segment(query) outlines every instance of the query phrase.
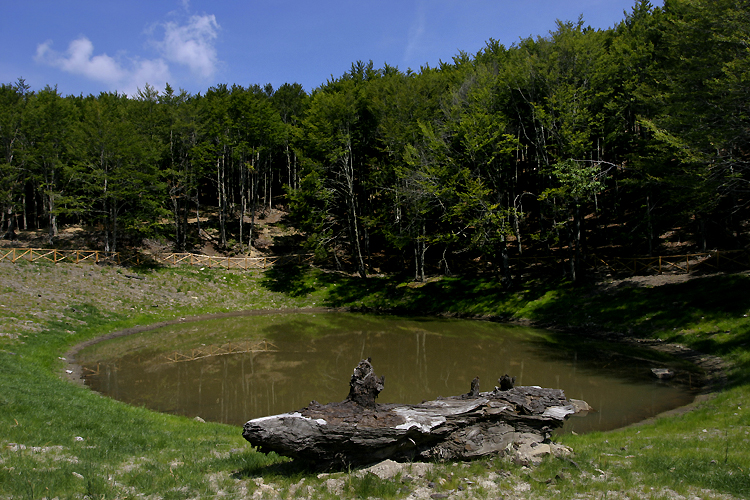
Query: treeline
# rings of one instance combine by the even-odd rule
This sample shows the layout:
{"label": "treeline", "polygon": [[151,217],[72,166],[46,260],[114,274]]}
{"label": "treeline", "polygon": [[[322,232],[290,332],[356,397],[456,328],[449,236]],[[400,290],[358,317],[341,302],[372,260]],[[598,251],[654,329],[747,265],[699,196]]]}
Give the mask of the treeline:
{"label": "treeline", "polygon": [[462,53],[435,68],[423,66],[418,72],[358,62],[347,73],[306,94],[297,83],[276,88],[220,85],[198,95],[146,87],[136,95],[60,96],[54,87],[32,92],[22,80],[0,87],[0,200],[4,233],[12,234],[16,227],[46,227],[53,241],[61,220],[100,226],[104,231],[104,249],[115,250],[122,235],[141,237],[158,232],[167,220],[176,249],[187,249],[198,237],[199,225],[187,223],[208,204],[218,215],[219,245],[245,252],[256,240],[254,215],[263,207],[284,204],[292,224],[304,232],[308,246],[334,265],[365,274],[413,267],[417,280],[433,270],[448,273],[466,261],[481,260],[509,279],[508,257],[532,250],[567,252],[570,277],[576,280],[590,245],[647,254],[655,251],[661,235],[675,228],[685,228],[701,249],[747,245],[748,168],[750,160],[750,2],[739,0],[667,0],[661,9],[639,0],[618,26],[608,30],[590,30],[582,21],[561,23],[546,37],[524,39],[508,48],[491,39],[476,55]]}

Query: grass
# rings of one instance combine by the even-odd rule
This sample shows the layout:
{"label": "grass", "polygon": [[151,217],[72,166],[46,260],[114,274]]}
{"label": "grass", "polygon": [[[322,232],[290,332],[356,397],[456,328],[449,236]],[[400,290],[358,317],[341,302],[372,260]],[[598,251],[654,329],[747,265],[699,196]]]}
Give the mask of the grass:
{"label": "grass", "polygon": [[[572,458],[550,458],[532,470],[495,456],[467,464],[437,464],[422,482],[433,481],[432,493],[464,492],[479,497],[513,491],[528,497],[565,497],[602,498],[615,492],[632,497],[666,498],[672,493],[710,497],[724,494],[747,498],[750,493],[750,412],[750,322],[750,278],[745,274],[714,276],[655,287],[574,287],[564,283],[533,283],[521,289],[506,292],[493,278],[445,278],[419,286],[392,277],[359,279],[300,266],[279,267],[262,274],[191,268],[126,270],[82,265],[44,265],[21,263],[15,266],[0,264],[0,468],[0,498],[185,498],[265,496],[331,498],[404,498],[419,485],[403,477],[383,480],[371,475],[342,474],[334,477],[340,491],[327,489],[326,481],[300,464],[253,450],[242,438],[239,428],[156,413],[111,400],[62,379],[63,355],[71,345],[114,331],[185,316],[235,310],[324,306],[425,313],[444,313],[517,319],[596,330],[614,331],[681,344],[724,358],[729,364],[729,385],[720,393],[691,412],[612,432],[560,437],[560,441],[576,450]],[[136,273],[145,280],[124,277]]]}

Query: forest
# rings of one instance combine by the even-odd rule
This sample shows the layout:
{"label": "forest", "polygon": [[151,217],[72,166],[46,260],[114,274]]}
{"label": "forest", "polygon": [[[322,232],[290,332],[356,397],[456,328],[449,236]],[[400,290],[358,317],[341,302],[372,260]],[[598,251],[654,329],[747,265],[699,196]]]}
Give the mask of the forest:
{"label": "forest", "polygon": [[505,47],[491,38],[476,54],[461,52],[448,61],[414,70],[357,61],[348,72],[307,93],[300,85],[217,85],[195,95],[167,86],[163,93],[148,85],[131,97],[117,92],[63,97],[53,85],[34,91],[22,80],[0,85],[0,177],[1,235],[11,240],[19,229],[45,229],[51,247],[62,224],[78,224],[101,231],[102,250],[115,251],[147,238],[162,238],[179,251],[190,251],[200,239],[200,217],[209,214],[218,231],[218,246],[229,254],[247,254],[257,242],[256,218],[272,207],[286,211],[285,223],[299,230],[300,244],[325,264],[364,277],[371,273],[410,272],[418,282],[430,274],[459,272],[472,262],[510,280],[510,258],[530,254],[565,256],[569,279],[580,278],[589,254],[653,255],[671,238],[691,242],[695,250],[747,248],[750,226],[750,2],[746,0],[665,0],[663,8],[639,0],[612,29],[595,30],[578,21],[559,22],[555,31]]}

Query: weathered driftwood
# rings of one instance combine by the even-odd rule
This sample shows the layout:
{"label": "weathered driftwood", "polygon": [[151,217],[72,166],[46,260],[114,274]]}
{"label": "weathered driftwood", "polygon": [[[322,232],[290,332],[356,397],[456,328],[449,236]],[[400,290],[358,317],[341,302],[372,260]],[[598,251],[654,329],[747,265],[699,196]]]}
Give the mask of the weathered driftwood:
{"label": "weathered driftwood", "polygon": [[384,378],[375,376],[369,359],[360,361],[352,376],[349,395],[344,402],[321,405],[314,401],[307,407],[295,412],[249,420],[244,426],[243,435],[249,442],[267,452],[274,451],[285,456],[310,460],[326,465],[338,464],[353,465],[372,463],[386,459],[401,460],[433,460],[468,459],[503,451],[512,443],[526,437],[538,441],[549,438],[550,432],[563,424],[565,418],[582,408],[565,397],[563,391],[536,387],[513,387],[513,380],[506,375],[497,382],[507,390],[497,387],[491,392],[479,392],[479,378],[473,380],[468,394],[429,401],[414,405],[394,404],[376,404],[375,399],[384,386]]}

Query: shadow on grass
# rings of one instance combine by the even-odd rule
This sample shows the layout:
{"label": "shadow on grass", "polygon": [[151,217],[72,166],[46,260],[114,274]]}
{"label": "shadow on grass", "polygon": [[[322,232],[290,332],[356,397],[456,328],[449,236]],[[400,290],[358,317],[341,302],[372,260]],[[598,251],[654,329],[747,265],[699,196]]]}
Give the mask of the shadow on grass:
{"label": "shadow on grass", "polygon": [[587,290],[571,290],[559,289],[555,299],[534,306],[535,313],[541,317],[563,317],[573,324],[582,324],[589,320],[595,323],[612,327],[632,327],[634,333],[649,333],[661,330],[668,331],[693,323],[699,324],[704,319],[715,323],[726,319],[740,321],[750,308],[750,279],[743,275],[720,275],[654,287],[648,286],[632,286],[605,291],[595,288]]}
{"label": "shadow on grass", "polygon": [[697,351],[731,359],[736,365],[736,383],[750,382],[750,357],[747,353],[750,339],[750,277],[742,273],[695,278],[689,281],[658,286],[631,286],[613,290],[602,291],[595,288],[583,294],[563,290],[554,300],[537,304],[532,311],[539,318],[553,318],[560,324],[617,331],[644,337],[658,337],[666,341],[688,345]]}
{"label": "shadow on grass", "polygon": [[508,294],[499,282],[485,278],[445,278],[425,283],[404,282],[398,277],[373,277],[365,280],[351,279],[341,282],[328,293],[327,303],[333,307],[347,306],[369,310],[385,310],[406,314],[431,314],[447,312],[460,312],[471,314],[484,310],[490,311],[506,298]]}
{"label": "shadow on grass", "polygon": [[309,265],[290,262],[276,265],[265,271],[264,277],[261,283],[265,288],[274,292],[287,294],[293,297],[298,297],[306,295],[315,291],[318,287],[314,286],[313,272]]}
{"label": "shadow on grass", "polygon": [[301,460],[294,460],[280,456],[273,452],[266,454],[253,450],[244,450],[240,452],[231,453],[228,457],[214,460],[211,466],[221,470],[231,470],[232,478],[241,479],[262,477],[267,479],[278,478],[296,478],[320,472],[320,468],[315,463]]}

